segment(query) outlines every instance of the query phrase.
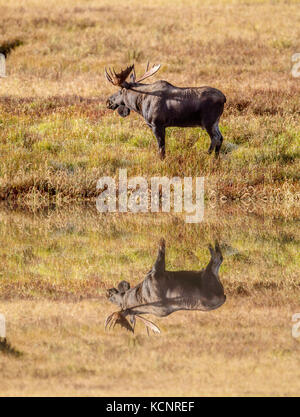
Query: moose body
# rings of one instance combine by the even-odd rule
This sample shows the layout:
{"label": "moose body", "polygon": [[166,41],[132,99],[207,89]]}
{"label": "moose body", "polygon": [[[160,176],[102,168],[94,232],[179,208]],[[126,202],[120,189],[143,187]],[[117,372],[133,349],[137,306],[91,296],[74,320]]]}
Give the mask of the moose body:
{"label": "moose body", "polygon": [[160,81],[150,84],[143,84],[140,81],[152,75],[159,69],[159,66],[153,67],[154,71],[149,70],[140,80],[136,81],[135,74],[132,78],[132,81],[128,83],[126,79],[131,71],[130,70],[133,66],[119,74],[115,74],[115,81],[113,81],[113,74],[110,76],[106,73],[113,84],[121,86],[121,90],[109,97],[107,101],[107,107],[112,110],[117,110],[120,116],[125,117],[129,115],[132,110],[142,115],[147,124],[152,130],[157,140],[160,156],[163,160],[165,156],[165,129],[168,127],[192,127],[199,126],[206,129],[211,139],[211,144],[208,152],[211,153],[214,149],[217,156],[218,155],[223,141],[223,138],[218,126],[219,120],[222,115],[226,98],[220,90],[208,86],[183,88],[174,86],[166,81]]}
{"label": "moose body", "polygon": [[[133,331],[136,317],[141,318],[145,325],[156,331],[159,329],[153,323],[141,317],[140,314],[152,314],[161,317],[166,316],[178,310],[194,310],[209,311],[218,308],[225,302],[226,298],[223,287],[220,281],[218,272],[223,259],[218,243],[214,249],[210,245],[211,259],[206,268],[200,271],[165,271],[165,243],[162,238],[159,247],[157,259],[153,267],[148,273],[144,280],[135,287],[131,289],[130,284],[125,281],[120,282],[118,289],[114,288],[108,290],[107,295],[108,299],[120,307],[121,311],[109,316],[107,324],[110,322],[120,324],[128,329]],[[132,328],[126,319],[129,315],[133,326]]]}

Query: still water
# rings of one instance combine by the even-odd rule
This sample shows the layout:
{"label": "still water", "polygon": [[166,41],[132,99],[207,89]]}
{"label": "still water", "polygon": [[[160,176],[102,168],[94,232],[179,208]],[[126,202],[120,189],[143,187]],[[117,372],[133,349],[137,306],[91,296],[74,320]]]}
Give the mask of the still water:
{"label": "still water", "polygon": [[[17,384],[20,393],[114,395],[192,395],[224,393],[224,380],[228,379],[226,394],[296,393],[299,388],[300,338],[296,338],[296,314],[300,312],[300,283],[299,279],[300,247],[299,217],[297,211],[271,210],[246,213],[237,206],[227,206],[206,210],[204,221],[198,224],[186,224],[183,216],[171,214],[122,214],[99,214],[94,207],[77,207],[33,213],[2,208],[0,214],[0,313],[5,316],[7,337],[14,349],[22,354],[16,364],[13,354],[0,357],[0,368],[12,384]],[[114,316],[122,307],[127,309],[126,317]],[[10,385],[0,382],[2,392],[10,393]],[[111,317],[108,324],[109,331],[104,330],[106,317]]]}

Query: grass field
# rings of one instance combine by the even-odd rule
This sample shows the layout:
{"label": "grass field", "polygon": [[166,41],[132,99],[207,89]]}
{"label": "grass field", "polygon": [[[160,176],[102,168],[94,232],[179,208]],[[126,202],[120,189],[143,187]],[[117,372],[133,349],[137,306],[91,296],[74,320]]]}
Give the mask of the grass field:
{"label": "grass field", "polygon": [[[300,237],[299,230],[300,174],[300,78],[293,78],[291,56],[300,51],[299,1],[162,0],[140,1],[88,0],[74,1],[0,0],[0,52],[18,39],[17,45],[6,58],[7,78],[0,78],[0,293],[0,312],[6,316],[8,346],[0,342],[0,395],[146,395],[260,395],[300,395],[300,340],[292,337],[292,314],[300,312]],[[134,61],[138,73],[143,72],[148,59],[163,66],[153,80],[164,79],[179,86],[209,85],[221,89],[228,98],[220,126],[225,140],[219,160],[208,155],[209,137],[202,129],[167,129],[166,160],[159,161],[154,136],[138,114],[123,119],[105,108],[106,98],[115,91],[104,79],[104,66],[123,67]],[[149,338],[141,325],[134,336],[121,329],[105,334],[104,319],[116,308],[105,299],[105,291],[125,278],[133,285],[141,280],[154,262],[158,241],[163,236],[167,242],[167,269],[203,269],[209,258],[208,244],[218,238],[224,254],[220,275],[228,299],[222,308],[211,312],[179,312],[161,320],[151,316],[163,333]],[[127,168],[127,176],[205,176],[205,220],[198,224],[186,224],[182,214],[99,214],[95,209],[96,182],[103,175],[117,177],[119,168]]]}
{"label": "grass field", "polygon": [[[36,199],[50,198],[54,200],[91,198],[95,196],[95,183],[101,175],[115,175],[118,168],[127,168],[129,175],[205,175],[209,187],[219,190],[229,198],[236,198],[242,185],[253,186],[270,194],[275,186],[299,190],[299,134],[300,81],[291,75],[291,56],[300,49],[299,2],[173,1],[156,0],[149,2],[128,1],[125,5],[115,1],[90,1],[80,2],[64,0],[58,4],[50,1],[43,5],[36,1],[23,1],[18,6],[12,1],[0,2],[1,12],[0,45],[17,38],[24,43],[12,51],[7,60],[8,77],[0,80],[0,151],[2,158],[0,174],[0,199],[18,199],[20,205],[34,194]],[[104,107],[106,98],[116,90],[103,77],[104,66],[123,67],[134,60],[138,73],[144,70],[147,59],[162,63],[162,68],[153,79],[165,79],[180,86],[210,85],[221,89],[228,98],[220,129],[225,139],[224,152],[217,164],[207,153],[209,142],[208,134],[200,129],[169,129],[167,135],[167,159],[162,163],[158,158],[154,136],[139,115],[133,115],[124,120]]]}

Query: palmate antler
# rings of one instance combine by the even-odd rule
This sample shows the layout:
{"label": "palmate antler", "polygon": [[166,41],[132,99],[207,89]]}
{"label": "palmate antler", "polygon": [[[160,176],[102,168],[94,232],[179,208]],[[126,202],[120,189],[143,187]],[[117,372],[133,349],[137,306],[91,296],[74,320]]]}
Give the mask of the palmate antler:
{"label": "palmate antler", "polygon": [[105,322],[105,330],[106,330],[108,326],[108,330],[115,327],[116,324],[118,324],[122,327],[131,332],[134,333],[135,325],[136,318],[140,319],[146,327],[147,333],[149,336],[149,329],[153,331],[155,333],[160,334],[160,329],[152,322],[138,315],[132,315],[132,320],[131,320],[133,324],[132,326],[122,313],[122,311],[117,311],[119,312],[115,312],[108,316]]}
{"label": "palmate antler", "polygon": [[140,82],[153,75],[159,70],[161,66],[160,64],[156,65],[153,65],[149,70],[149,62],[148,60],[146,70],[143,76],[135,80],[135,82]]}
{"label": "palmate antler", "polygon": [[141,320],[144,324],[146,328],[148,336],[149,334],[149,329],[156,333],[160,334],[161,333],[159,328],[152,322],[151,321],[144,318],[138,315],[136,315],[137,318]]}
{"label": "palmate antler", "polygon": [[116,324],[119,324],[120,326],[125,328],[125,329],[134,333],[134,329],[127,320],[122,313],[122,311],[118,311],[113,313],[106,318],[105,325],[105,330],[106,330],[108,326],[109,331],[110,329],[115,327]]}
{"label": "palmate antler", "polygon": [[121,70],[121,72],[117,73],[115,72],[114,68],[109,68],[108,71],[105,67],[105,75],[107,80],[114,85],[117,86],[123,87],[126,80],[132,71],[132,82],[140,82],[153,75],[159,70],[161,66],[160,64],[156,65],[153,65],[150,69],[149,66],[149,60],[147,64],[146,70],[143,76],[137,79],[136,78],[135,70],[134,65],[128,66],[125,70]]}
{"label": "palmate antler", "polygon": [[108,81],[114,85],[123,87],[122,86],[128,77],[130,73],[134,70],[134,65],[132,65],[123,70],[120,71],[122,72],[116,73],[114,69],[109,68],[108,71],[105,67],[105,75]]}

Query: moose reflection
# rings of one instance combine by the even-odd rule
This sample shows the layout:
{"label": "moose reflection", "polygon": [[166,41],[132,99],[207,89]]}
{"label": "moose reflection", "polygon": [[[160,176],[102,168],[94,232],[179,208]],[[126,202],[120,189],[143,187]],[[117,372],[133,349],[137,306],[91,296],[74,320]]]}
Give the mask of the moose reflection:
{"label": "moose reflection", "polygon": [[146,328],[149,335],[149,329],[156,333],[160,333],[159,328],[155,324],[141,316],[143,314],[152,314],[161,317],[166,316],[178,310],[195,310],[208,311],[219,308],[226,300],[223,287],[219,278],[219,269],[223,259],[221,251],[217,241],[215,247],[209,246],[211,258],[205,269],[198,271],[165,271],[165,240],[161,239],[159,245],[157,258],[153,267],[147,274],[144,280],[133,288],[130,288],[130,284],[124,280],[120,282],[117,289],[113,287],[107,291],[107,298],[113,303],[117,304],[121,309],[107,317],[105,324],[105,328],[111,328],[118,324],[130,331],[134,332],[136,319],[142,320]]}

